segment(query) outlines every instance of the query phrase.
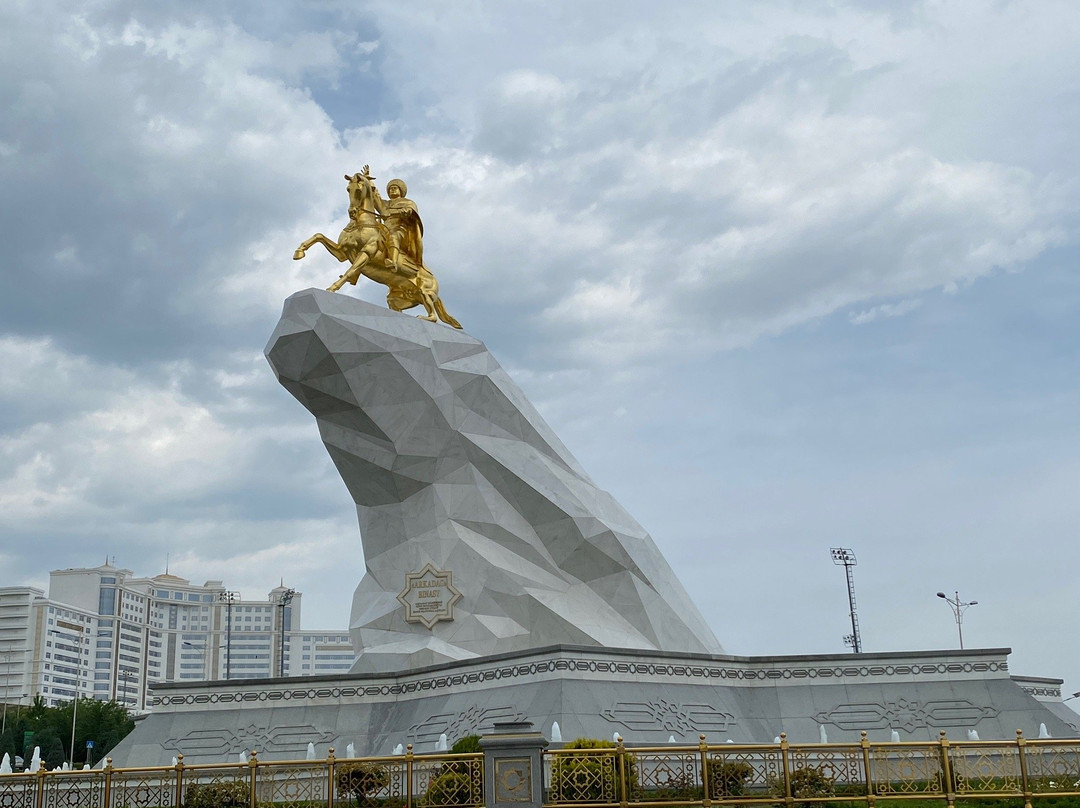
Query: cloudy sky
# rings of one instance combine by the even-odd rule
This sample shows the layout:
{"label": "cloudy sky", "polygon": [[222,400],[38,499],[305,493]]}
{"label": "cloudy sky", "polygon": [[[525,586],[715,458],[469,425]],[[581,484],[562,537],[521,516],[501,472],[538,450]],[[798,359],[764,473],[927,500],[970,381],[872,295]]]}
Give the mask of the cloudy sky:
{"label": "cloudy sky", "polygon": [[[108,557],[144,576],[169,570],[198,582],[216,578],[258,599],[279,581],[303,591],[306,626],[342,629],[364,564],[351,501],[320,443],[313,420],[276,382],[261,353],[289,293],[336,279],[339,265],[320,250],[294,263],[295,244],[317,230],[335,234],[346,223],[345,171],[404,178],[424,220],[426,258],[440,279],[448,309],[493,351],[600,485],[610,490],[652,534],[731,654],[843,653],[848,620],[843,570],[831,564],[829,547],[852,547],[864,648],[871,651],[954,648],[957,628],[938,589],[979,601],[963,623],[967,646],[1013,647],[1013,672],[1066,678],[1068,692],[1080,690],[1080,317],[1080,9],[1073,0],[825,3],[657,2],[243,3],[45,2],[0,5],[0,585],[46,585],[50,568],[97,565]],[[346,292],[380,302],[385,290],[370,284]]]}

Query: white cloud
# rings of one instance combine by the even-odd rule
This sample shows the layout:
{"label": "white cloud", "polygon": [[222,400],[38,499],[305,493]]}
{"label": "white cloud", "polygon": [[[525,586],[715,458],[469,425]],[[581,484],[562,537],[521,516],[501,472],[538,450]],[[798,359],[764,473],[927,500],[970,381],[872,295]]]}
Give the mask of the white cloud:
{"label": "white cloud", "polygon": [[885,318],[899,317],[916,309],[922,304],[918,298],[904,300],[893,304],[881,304],[862,311],[849,313],[849,321],[854,325],[861,325],[871,322],[880,317]]}
{"label": "white cloud", "polygon": [[[919,135],[921,112],[906,104],[921,95],[943,100],[954,96],[948,69],[980,75],[970,24],[948,11],[926,6],[898,25],[885,14],[840,7],[826,14],[765,7],[738,21],[696,8],[697,24],[688,31],[679,15],[649,15],[647,45],[637,16],[593,30],[587,47],[546,47],[551,21],[545,8],[528,4],[509,10],[461,11],[440,21],[446,30],[433,47],[418,47],[432,32],[389,9],[380,9],[394,73],[389,86],[410,99],[425,85],[439,101],[425,113],[453,120],[473,141],[453,162],[485,166],[483,200],[477,200],[438,163],[421,173],[434,249],[481,258],[483,274],[471,263],[465,278],[487,287],[522,270],[546,328],[577,345],[571,362],[598,362],[598,346],[620,345],[626,362],[658,357],[689,341],[702,352],[743,344],[873,299],[948,288],[1030,260],[1049,247],[1075,238],[1075,204],[1056,178],[1035,173],[1027,165],[932,152],[937,142]],[[1020,44],[1008,21],[1021,12],[1011,8],[996,14],[979,4],[979,32],[1004,45]],[[495,29],[516,47],[493,46],[481,62],[471,57]],[[1076,62],[1062,37],[1054,37],[1056,60]],[[900,104],[884,108],[874,88],[895,93]],[[461,222],[461,197],[467,192],[467,215],[487,227]],[[605,13],[593,7],[580,15],[584,21]],[[502,244],[501,232],[517,235],[517,243]],[[461,139],[453,129],[443,142]],[[419,151],[429,152],[429,133]]]}
{"label": "white cloud", "polygon": [[44,341],[32,342],[8,339],[2,342],[5,372],[13,384],[4,386],[7,398],[56,404],[49,396],[62,397],[69,405],[64,413],[53,412],[50,420],[37,420],[0,438],[0,461],[5,472],[0,480],[0,508],[9,527],[40,519],[99,518],[109,511],[126,511],[125,500],[134,500],[141,509],[181,502],[224,484],[237,466],[245,463],[246,438],[224,428],[201,403],[188,399],[170,386],[154,387],[127,370],[95,366],[87,357],[67,356]]}

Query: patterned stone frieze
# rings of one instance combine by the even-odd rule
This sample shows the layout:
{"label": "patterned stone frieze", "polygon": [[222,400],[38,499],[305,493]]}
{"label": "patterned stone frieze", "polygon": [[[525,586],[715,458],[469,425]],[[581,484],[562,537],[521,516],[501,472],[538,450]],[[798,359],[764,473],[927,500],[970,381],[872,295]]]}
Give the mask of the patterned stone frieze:
{"label": "patterned stone frieze", "polygon": [[407,735],[412,742],[421,743],[437,740],[440,735],[445,733],[448,738],[459,738],[474,734],[481,734],[492,731],[495,722],[513,722],[527,720],[527,716],[520,709],[510,706],[488,707],[473,706],[466,710],[456,713],[443,713],[430,716],[423,721],[410,727]]}
{"label": "patterned stone frieze", "polygon": [[448,692],[473,691],[509,682],[564,677],[604,681],[627,680],[669,683],[712,683],[751,687],[794,687],[814,683],[850,684],[868,682],[932,681],[942,678],[970,678],[1007,677],[1007,661],[1003,656],[987,655],[969,659],[939,658],[895,659],[872,664],[854,665],[839,664],[839,658],[817,662],[781,662],[782,658],[734,661],[700,659],[612,657],[602,653],[564,652],[517,659],[476,663],[463,670],[408,674],[381,679],[346,682],[319,681],[317,685],[298,687],[274,683],[252,690],[220,691],[220,684],[214,686],[214,692],[200,692],[199,685],[161,687],[154,697],[154,709],[245,702],[326,702],[406,699],[434,691]]}
{"label": "patterned stone frieze", "polygon": [[661,731],[686,735],[704,733],[723,732],[736,723],[735,716],[708,704],[686,704],[660,699],[638,702],[622,701],[600,711],[600,716],[613,724],[617,724],[632,732]]}
{"label": "patterned stone frieze", "polygon": [[842,704],[829,711],[819,713],[815,719],[822,724],[831,724],[845,730],[900,729],[910,733],[923,728],[973,727],[984,718],[996,717],[1000,711],[990,705],[978,705],[966,699],[946,699],[922,701],[902,698],[894,701]]}
{"label": "patterned stone frieze", "polygon": [[254,750],[263,751],[274,754],[306,752],[308,743],[327,743],[335,737],[332,733],[323,732],[310,725],[294,725],[270,726],[250,723],[236,728],[220,728],[191,730],[180,737],[167,740],[161,745],[165,750],[183,754],[190,757],[212,755],[223,757]]}

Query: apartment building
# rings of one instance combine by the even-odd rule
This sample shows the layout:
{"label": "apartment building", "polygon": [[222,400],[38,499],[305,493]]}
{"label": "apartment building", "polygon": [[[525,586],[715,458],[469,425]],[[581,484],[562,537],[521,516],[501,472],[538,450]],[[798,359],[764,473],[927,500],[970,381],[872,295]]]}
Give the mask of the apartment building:
{"label": "apartment building", "polygon": [[28,586],[0,587],[0,703],[26,704],[39,694],[52,706],[76,696],[118,701],[136,712],[149,709],[148,689],[158,681],[265,678],[348,672],[354,658],[347,631],[301,629],[302,594],[281,585],[270,590],[264,600],[246,600],[214,579],[199,585],[168,572],[151,578],[136,578],[132,571],[105,564],[99,567],[51,571],[48,594]]}

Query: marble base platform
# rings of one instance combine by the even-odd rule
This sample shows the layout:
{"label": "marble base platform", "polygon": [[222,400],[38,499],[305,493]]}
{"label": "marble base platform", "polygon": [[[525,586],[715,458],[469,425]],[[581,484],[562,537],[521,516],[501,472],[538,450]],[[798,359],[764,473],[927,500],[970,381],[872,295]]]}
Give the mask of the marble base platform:
{"label": "marble base platform", "polygon": [[351,741],[359,755],[389,754],[395,745],[412,743],[416,752],[434,751],[441,733],[450,740],[491,731],[493,723],[527,719],[550,737],[552,722],[559,722],[562,738],[623,736],[628,744],[692,743],[704,732],[709,742],[769,743],[783,730],[793,742],[817,742],[823,725],[830,741],[856,740],[864,729],[872,740],[887,741],[894,729],[903,740],[935,740],[941,730],[962,741],[973,728],[983,740],[1013,738],[1017,729],[1035,738],[1042,723],[1054,737],[1076,737],[1080,718],[1061,702],[1060,680],[1010,676],[1007,649],[770,657],[680,654],[561,645],[443,665],[396,674],[356,674],[297,678],[165,684],[154,687],[153,710],[112,754],[115,766],[168,765],[179,752],[191,764],[235,760],[239,752],[254,749],[267,760],[303,758],[310,742],[322,758],[332,746],[340,756]]}

